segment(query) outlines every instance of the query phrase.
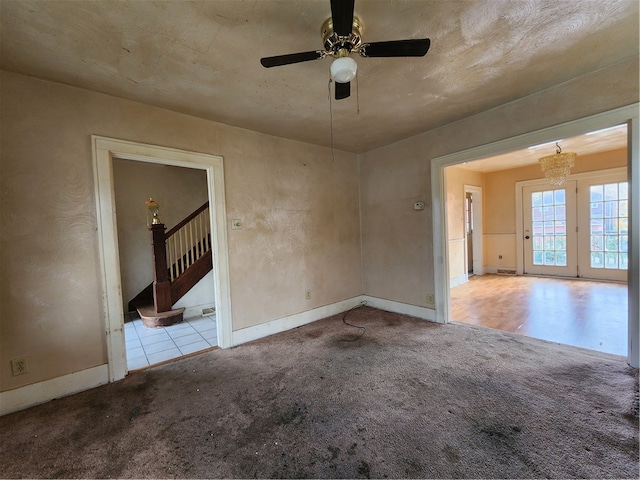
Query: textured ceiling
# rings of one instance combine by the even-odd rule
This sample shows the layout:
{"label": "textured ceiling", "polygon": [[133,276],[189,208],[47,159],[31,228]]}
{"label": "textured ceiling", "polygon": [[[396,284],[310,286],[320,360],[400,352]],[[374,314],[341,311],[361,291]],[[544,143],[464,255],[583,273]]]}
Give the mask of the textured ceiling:
{"label": "textured ceiling", "polygon": [[638,0],[356,0],[355,13],[362,21],[364,42],[431,37],[431,51],[423,58],[359,58],[358,80],[349,99],[328,101],[329,59],[266,69],[259,64],[260,57],[321,49],[320,26],[330,15],[329,0],[106,1],[55,1],[1,0],[1,65],[4,69],[124,97],[240,127],[320,145],[329,145],[332,113],[335,148],[363,152],[457,120],[607,66],[638,57]]}
{"label": "textured ceiling", "polygon": [[[627,125],[620,125],[574,137],[556,140],[563,152],[574,152],[578,154],[578,159],[585,155],[627,148]],[[495,156],[458,165],[461,168],[484,173],[510,169],[539,163],[539,158],[556,152],[556,142],[545,143],[545,144],[532,146],[526,149]]]}

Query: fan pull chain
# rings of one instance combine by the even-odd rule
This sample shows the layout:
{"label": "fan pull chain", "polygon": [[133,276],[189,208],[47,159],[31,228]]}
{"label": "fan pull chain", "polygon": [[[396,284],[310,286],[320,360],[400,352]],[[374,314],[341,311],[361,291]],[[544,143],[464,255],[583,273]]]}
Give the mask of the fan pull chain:
{"label": "fan pull chain", "polygon": [[334,138],[333,140],[333,121],[332,106],[332,102],[331,87],[332,79],[330,78],[328,82],[328,95],[329,103],[330,125],[330,146],[332,159],[332,163],[335,163]]}
{"label": "fan pull chain", "polygon": [[357,115],[361,114],[360,113],[359,102],[359,79],[357,74],[355,78],[356,80],[356,97]]}

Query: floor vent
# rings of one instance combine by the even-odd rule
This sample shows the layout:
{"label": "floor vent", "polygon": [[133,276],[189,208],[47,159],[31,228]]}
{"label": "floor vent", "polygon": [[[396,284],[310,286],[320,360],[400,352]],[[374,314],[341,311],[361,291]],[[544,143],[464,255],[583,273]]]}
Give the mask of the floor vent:
{"label": "floor vent", "polygon": [[497,274],[502,275],[515,275],[516,273],[516,271],[515,270],[507,269],[498,269],[497,272]]}
{"label": "floor vent", "polygon": [[204,316],[208,315],[215,314],[215,307],[209,307],[211,308],[206,308],[202,309],[202,315]]}

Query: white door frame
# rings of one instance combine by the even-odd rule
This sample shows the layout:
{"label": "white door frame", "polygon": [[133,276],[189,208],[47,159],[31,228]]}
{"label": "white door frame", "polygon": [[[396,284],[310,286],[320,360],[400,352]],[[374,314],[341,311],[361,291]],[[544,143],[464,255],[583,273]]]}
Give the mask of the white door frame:
{"label": "white door frame", "polygon": [[99,255],[102,280],[101,295],[105,329],[110,382],[124,378],[127,374],[126,349],[124,334],[124,318],[119,260],[113,167],[114,158],[205,170],[207,174],[210,219],[212,239],[212,248],[218,342],[221,348],[231,347],[232,322],[230,295],[223,164],[223,157],[150,145],[92,135],[92,144]]}
{"label": "white door frame", "polygon": [[[483,242],[483,209],[482,188],[477,186],[469,185],[464,184],[464,189],[465,199],[466,201],[466,193],[471,193],[473,206],[472,210],[473,224],[472,237],[473,271],[474,275],[484,275]],[[468,260],[467,237],[465,231],[465,254],[467,269],[466,275],[468,279]]]}
{"label": "white door frame", "polygon": [[631,195],[630,212],[630,258],[628,288],[628,333],[629,344],[627,360],[630,365],[636,368],[640,366],[640,347],[638,339],[640,335],[640,195],[633,194],[640,191],[640,126],[639,103],[631,105],[581,119],[462,151],[431,159],[431,181],[434,263],[435,321],[447,324],[450,320],[450,298],[447,237],[447,213],[445,180],[445,167],[510,152],[568,137],[575,136],[625,123],[628,125],[628,176]]}

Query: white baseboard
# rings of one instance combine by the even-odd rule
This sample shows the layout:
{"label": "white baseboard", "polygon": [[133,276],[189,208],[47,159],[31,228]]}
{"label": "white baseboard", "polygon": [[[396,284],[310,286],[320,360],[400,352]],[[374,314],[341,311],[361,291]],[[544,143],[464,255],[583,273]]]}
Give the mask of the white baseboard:
{"label": "white baseboard", "polygon": [[271,335],[279,333],[334,315],[344,312],[359,305],[364,302],[371,307],[386,311],[403,314],[435,322],[435,310],[429,308],[412,305],[364,295],[355,297],[311,310],[278,319],[262,324],[232,332],[232,345],[235,346]]}
{"label": "white baseboard", "polygon": [[[364,302],[371,307],[386,311],[408,315],[426,320],[435,321],[435,310],[428,308],[388,300],[364,295],[360,295],[342,301],[289,316],[262,324],[232,332],[232,346],[237,345],[289,330],[334,315],[344,312],[359,305]],[[51,400],[94,388],[101,385],[109,383],[109,370],[106,364],[95,367],[0,393],[0,416],[40,404]]]}
{"label": "white baseboard", "polygon": [[468,275],[464,274],[456,276],[450,279],[450,288],[454,288],[455,287],[463,284],[467,282],[468,280]]}
{"label": "white baseboard", "polygon": [[311,310],[292,315],[254,326],[238,330],[232,332],[232,346],[234,346],[295,328],[334,315],[344,312],[360,304],[365,299],[361,296],[355,297]]}
{"label": "white baseboard", "polygon": [[0,392],[0,416],[24,409],[55,399],[90,389],[109,382],[109,374],[108,367],[106,364],[70,374],[7,391]]}
{"label": "white baseboard", "polygon": [[[183,313],[183,319],[191,319],[196,318],[203,317],[203,309],[214,308],[214,306],[210,304],[204,304],[202,305],[198,305],[190,307],[185,307],[185,311]],[[215,315],[215,310],[214,312],[207,315]]]}
{"label": "white baseboard", "polygon": [[378,309],[395,313],[403,314],[431,321],[435,321],[436,316],[435,313],[435,309],[413,305],[364,295],[360,298],[368,303],[366,305]]}

